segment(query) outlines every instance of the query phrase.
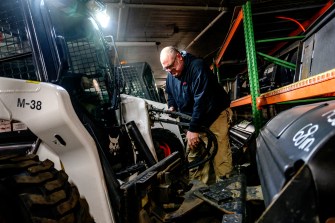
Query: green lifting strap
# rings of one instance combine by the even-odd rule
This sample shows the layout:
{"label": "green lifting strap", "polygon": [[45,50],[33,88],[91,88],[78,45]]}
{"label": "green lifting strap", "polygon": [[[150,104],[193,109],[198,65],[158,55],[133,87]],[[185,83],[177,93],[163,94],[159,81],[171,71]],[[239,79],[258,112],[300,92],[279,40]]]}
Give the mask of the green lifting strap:
{"label": "green lifting strap", "polygon": [[269,42],[282,41],[286,41],[290,40],[301,39],[305,38],[305,36],[292,36],[288,37],[276,38],[269,39],[257,40],[254,42],[259,43],[265,43]]}
{"label": "green lifting strap", "polygon": [[320,98],[304,99],[299,100],[287,101],[276,103],[279,104],[291,104],[306,103],[310,103],[319,102],[333,100],[335,99],[335,97],[328,97],[324,98]]}
{"label": "green lifting strap", "polygon": [[260,52],[257,52],[257,54],[261,56],[266,60],[270,62],[272,62],[278,65],[285,67],[289,69],[294,70],[296,69],[296,65],[290,62],[283,60],[280,59],[275,57],[270,56]]}
{"label": "green lifting strap", "polygon": [[214,60],[213,61],[212,65],[213,67],[213,72],[216,76],[218,83],[221,84],[221,79],[219,69],[219,67],[217,67]]}
{"label": "green lifting strap", "polygon": [[248,70],[250,86],[250,90],[252,102],[252,109],[253,121],[257,136],[261,126],[262,122],[261,111],[257,109],[256,101],[260,94],[259,81],[258,77],[257,60],[255,46],[254,34],[253,27],[251,9],[251,4],[249,0],[242,6],[243,14],[243,18],[245,41],[248,66]]}

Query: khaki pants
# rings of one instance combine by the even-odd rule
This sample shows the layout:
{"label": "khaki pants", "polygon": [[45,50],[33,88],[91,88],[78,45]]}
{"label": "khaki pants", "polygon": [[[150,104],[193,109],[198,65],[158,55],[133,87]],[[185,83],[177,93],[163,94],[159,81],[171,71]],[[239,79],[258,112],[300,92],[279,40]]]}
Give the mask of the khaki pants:
{"label": "khaki pants", "polygon": [[[220,115],[209,128],[215,135],[217,139],[218,145],[218,150],[213,160],[213,165],[215,176],[216,182],[222,177],[227,176],[232,170],[232,155],[229,142],[229,136],[228,131],[231,123],[232,117],[232,111],[229,107],[226,110],[222,111]],[[210,169],[210,162],[206,162],[200,166],[190,169],[189,174],[190,180],[195,179],[201,180],[202,182],[207,183],[209,179]],[[199,157],[204,152],[202,147],[191,150],[187,149],[188,151],[188,161],[191,162]],[[204,134],[200,134],[201,139],[206,143],[207,139]]]}

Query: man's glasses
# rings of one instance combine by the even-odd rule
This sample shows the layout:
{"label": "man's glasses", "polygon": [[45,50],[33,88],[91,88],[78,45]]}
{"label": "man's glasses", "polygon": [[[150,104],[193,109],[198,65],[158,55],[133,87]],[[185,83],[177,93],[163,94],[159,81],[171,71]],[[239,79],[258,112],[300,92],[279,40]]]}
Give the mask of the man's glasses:
{"label": "man's glasses", "polygon": [[174,67],[177,56],[176,55],[172,63],[169,65],[163,68],[163,70],[168,72],[172,70]]}

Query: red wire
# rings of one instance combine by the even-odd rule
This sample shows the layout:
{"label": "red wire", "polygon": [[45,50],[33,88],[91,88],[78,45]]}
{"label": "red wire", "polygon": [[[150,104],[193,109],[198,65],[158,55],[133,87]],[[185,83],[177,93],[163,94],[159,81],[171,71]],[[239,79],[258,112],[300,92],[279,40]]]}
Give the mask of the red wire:
{"label": "red wire", "polygon": [[276,18],[288,20],[295,22],[297,25],[298,23],[298,25],[303,31],[304,33],[305,31],[305,29],[301,23],[296,20],[292,18],[280,16],[277,16]]}

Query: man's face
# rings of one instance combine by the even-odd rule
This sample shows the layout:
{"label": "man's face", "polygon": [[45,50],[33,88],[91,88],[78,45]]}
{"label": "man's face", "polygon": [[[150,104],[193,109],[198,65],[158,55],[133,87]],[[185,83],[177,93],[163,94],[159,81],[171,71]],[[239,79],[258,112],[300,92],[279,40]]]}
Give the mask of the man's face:
{"label": "man's face", "polygon": [[174,55],[167,55],[163,58],[161,59],[161,63],[163,67],[163,70],[168,72],[172,74],[174,77],[178,77],[181,75],[183,68],[183,61],[182,56],[178,53]]}

